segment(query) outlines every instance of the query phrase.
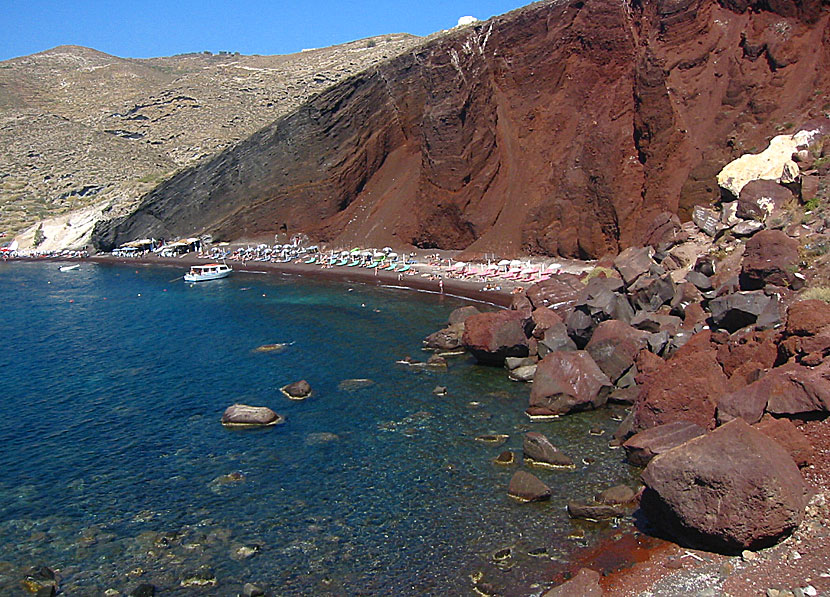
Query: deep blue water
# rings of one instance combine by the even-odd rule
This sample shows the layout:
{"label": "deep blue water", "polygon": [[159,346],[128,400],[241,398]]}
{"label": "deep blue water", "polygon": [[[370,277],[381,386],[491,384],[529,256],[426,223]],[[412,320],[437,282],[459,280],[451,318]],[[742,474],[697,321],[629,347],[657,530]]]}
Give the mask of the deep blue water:
{"label": "deep blue water", "polygon": [[[589,427],[615,428],[606,411],[569,416],[555,422],[530,424],[523,414],[529,387],[508,381],[503,370],[477,366],[466,356],[451,359],[448,370],[423,370],[394,363],[407,354],[425,361],[421,338],[442,326],[458,300],[398,290],[247,274],[191,286],[180,281],[178,269],[83,264],[76,272],[60,273],[56,263],[0,264],[0,471],[0,594],[24,594],[19,583],[27,566],[47,565],[59,571],[64,595],[95,595],[111,588],[125,593],[141,582],[155,583],[162,595],[235,595],[249,581],[280,595],[424,595],[471,594],[473,576],[481,573],[501,594],[537,594],[575,548],[591,540],[601,527],[571,524],[564,510],[565,499],[590,497],[597,489],[632,480],[633,473],[607,445],[609,438],[588,435]],[[523,431],[540,430],[575,459],[596,458],[575,471],[533,471],[557,493],[551,503],[523,505],[508,499],[505,489],[516,467],[495,466],[491,460],[506,448],[520,452]],[[224,408],[235,402],[269,406],[286,417],[286,424],[263,430],[231,431],[218,423]],[[288,401],[278,388],[301,378],[309,381],[315,393],[304,402]],[[493,447],[474,440],[489,432],[510,434],[505,446]],[[199,569],[217,583],[200,588],[181,586]],[[257,346],[279,342],[293,343],[280,353],[256,352]],[[512,557],[496,562],[492,554],[509,546]],[[369,387],[350,387],[342,381],[371,379]],[[448,387],[447,396],[432,395],[436,384]],[[542,558],[527,555],[540,547],[548,550]]]}

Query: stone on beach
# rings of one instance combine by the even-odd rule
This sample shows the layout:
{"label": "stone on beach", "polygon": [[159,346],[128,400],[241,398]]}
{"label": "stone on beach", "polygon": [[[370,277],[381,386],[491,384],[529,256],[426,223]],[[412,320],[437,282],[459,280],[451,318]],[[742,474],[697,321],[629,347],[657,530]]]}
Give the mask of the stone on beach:
{"label": "stone on beach", "polygon": [[640,503],[649,520],[681,539],[702,547],[730,553],[770,546],[797,528],[803,518],[806,503],[804,482],[794,461],[783,447],[739,418],[705,435],[694,438],[654,458],[643,472],[642,478],[647,488]]}
{"label": "stone on beach", "polygon": [[260,406],[253,406],[241,404],[235,404],[230,406],[225,410],[221,421],[224,426],[233,427],[245,427],[268,426],[275,425],[283,422],[284,418],[276,413],[268,407]]}

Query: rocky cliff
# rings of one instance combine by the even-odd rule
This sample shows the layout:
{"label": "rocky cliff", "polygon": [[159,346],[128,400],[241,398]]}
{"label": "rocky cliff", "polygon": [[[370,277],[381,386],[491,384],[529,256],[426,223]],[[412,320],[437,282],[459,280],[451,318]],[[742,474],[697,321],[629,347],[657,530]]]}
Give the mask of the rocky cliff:
{"label": "rocky cliff", "polygon": [[144,235],[168,237],[206,231],[221,239],[266,238],[279,231],[303,231],[335,244],[414,245],[510,255],[523,252],[593,258],[642,241],[662,213],[673,212],[688,220],[692,206],[719,199],[715,175],[724,164],[741,154],[764,147],[772,132],[789,132],[802,120],[828,111],[830,48],[827,1],[663,0],[632,1],[576,0],[540,3],[446,34],[359,74],[319,94],[298,109],[206,163],[184,171],[147,194],[133,214],[97,225],[94,241],[102,249]]}

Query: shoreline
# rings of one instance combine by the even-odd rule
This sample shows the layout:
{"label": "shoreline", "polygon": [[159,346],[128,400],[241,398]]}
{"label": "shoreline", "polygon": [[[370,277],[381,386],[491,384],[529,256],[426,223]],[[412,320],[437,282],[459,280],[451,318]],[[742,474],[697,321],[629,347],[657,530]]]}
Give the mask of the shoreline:
{"label": "shoreline", "polygon": [[[340,266],[325,267],[300,263],[246,262],[230,261],[229,265],[233,268],[234,274],[294,275],[302,277],[340,282],[350,282],[444,295],[507,309],[512,303],[513,291],[522,286],[506,280],[501,282],[502,290],[483,290],[485,283],[453,278],[431,279],[418,274],[402,275],[388,271]],[[18,259],[18,261],[83,261],[106,264],[133,265],[143,265],[186,268],[208,262],[188,253],[182,258],[157,256],[132,258],[114,257],[110,255],[96,255],[81,260],[73,259],[51,258]],[[438,268],[421,264],[420,268],[429,268],[427,275],[442,275]],[[443,280],[443,291],[440,285]]]}

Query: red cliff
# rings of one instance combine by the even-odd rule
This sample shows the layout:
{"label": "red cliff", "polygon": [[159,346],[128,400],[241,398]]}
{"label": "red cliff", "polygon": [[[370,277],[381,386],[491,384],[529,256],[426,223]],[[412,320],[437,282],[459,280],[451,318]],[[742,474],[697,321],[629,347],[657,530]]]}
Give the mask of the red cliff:
{"label": "red cliff", "polygon": [[266,237],[281,231],[302,232],[344,246],[363,244],[467,249],[468,254],[490,252],[505,256],[522,253],[593,257],[641,242],[657,216],[669,211],[687,219],[693,206],[717,200],[716,172],[735,156],[764,147],[768,138],[829,109],[830,69],[830,4],[817,0],[722,0],[663,0],[631,1],[543,2],[449,33],[325,91],[298,110],[201,166],[185,171],[148,194],[130,217],[98,224],[94,240],[102,249],[144,235],[171,237],[205,231],[225,239]]}

